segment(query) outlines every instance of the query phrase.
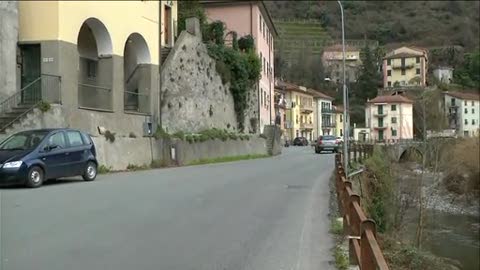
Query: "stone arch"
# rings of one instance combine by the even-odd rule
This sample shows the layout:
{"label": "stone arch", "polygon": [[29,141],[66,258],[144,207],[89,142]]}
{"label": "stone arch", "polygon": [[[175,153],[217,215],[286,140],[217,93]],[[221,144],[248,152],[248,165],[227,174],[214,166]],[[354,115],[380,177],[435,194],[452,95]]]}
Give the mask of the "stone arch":
{"label": "stone arch", "polygon": [[78,34],[77,43],[77,48],[79,57],[78,88],[78,101],[79,107],[106,110],[110,111],[113,110],[113,98],[112,94],[113,74],[113,63],[112,59],[113,49],[111,37],[105,25],[99,20],[95,18],[89,18],[83,22]]}
{"label": "stone arch", "polygon": [[398,157],[398,161],[405,161],[413,155],[413,157],[423,157],[423,153],[418,147],[414,146],[408,146],[406,147],[401,149],[400,153]]}
{"label": "stone arch", "polygon": [[150,100],[149,95],[150,97],[151,82],[149,74],[150,71],[149,66],[151,63],[151,55],[146,41],[141,34],[137,33],[130,34],[125,43],[124,50],[124,62],[123,66],[124,70],[124,110],[127,111],[146,113],[150,113],[150,108],[149,104]]}
{"label": "stone arch", "polygon": [[[86,20],[85,20],[80,29],[79,34],[77,40],[78,51],[81,56],[87,56],[93,52],[84,50],[89,49],[94,49],[90,46],[95,45],[96,55],[98,58],[109,57],[113,54],[113,50],[112,41],[109,33],[106,27],[101,21],[96,18],[92,17]],[[94,44],[90,43],[91,41],[91,37],[92,35],[94,40]]]}

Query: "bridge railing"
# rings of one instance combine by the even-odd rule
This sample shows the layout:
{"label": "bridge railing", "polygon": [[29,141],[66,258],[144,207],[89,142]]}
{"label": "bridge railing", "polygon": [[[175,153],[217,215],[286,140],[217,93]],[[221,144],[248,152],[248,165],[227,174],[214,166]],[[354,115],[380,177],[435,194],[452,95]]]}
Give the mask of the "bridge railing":
{"label": "bridge railing", "polygon": [[348,148],[348,160],[351,161],[360,162],[371,156],[373,154],[374,144],[356,143],[349,143]]}
{"label": "bridge railing", "polygon": [[360,196],[354,193],[352,187],[352,182],[346,180],[344,168],[341,160],[341,154],[335,155],[336,177],[336,190],[338,203],[340,211],[343,217],[343,222],[344,234],[349,238],[349,255],[351,264],[358,265],[360,270],[389,270],[388,266],[378,243],[376,235],[376,225],[374,221],[367,218],[361,206],[360,200]]}

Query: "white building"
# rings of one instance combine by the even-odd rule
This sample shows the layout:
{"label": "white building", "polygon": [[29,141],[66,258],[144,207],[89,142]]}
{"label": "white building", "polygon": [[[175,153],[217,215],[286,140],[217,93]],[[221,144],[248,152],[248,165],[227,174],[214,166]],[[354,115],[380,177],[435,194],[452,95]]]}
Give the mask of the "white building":
{"label": "white building", "polygon": [[453,78],[453,68],[449,67],[439,67],[435,69],[434,68],[433,73],[434,77],[443,83],[449,84],[452,82]]}
{"label": "white building", "polygon": [[334,135],[335,123],[335,110],[332,105],[333,98],[329,96],[319,92],[318,91],[315,99],[316,105],[316,113],[315,117],[316,121],[316,133],[318,136],[325,135]]}
{"label": "white building", "polygon": [[449,128],[455,129],[458,136],[478,136],[480,133],[479,115],[480,111],[480,93],[445,92],[444,97],[444,108],[448,118]]}

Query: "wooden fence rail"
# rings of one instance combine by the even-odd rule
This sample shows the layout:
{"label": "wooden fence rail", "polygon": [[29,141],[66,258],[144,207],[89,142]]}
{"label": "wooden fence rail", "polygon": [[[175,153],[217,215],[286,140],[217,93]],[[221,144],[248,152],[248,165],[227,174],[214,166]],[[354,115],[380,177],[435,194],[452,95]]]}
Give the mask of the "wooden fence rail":
{"label": "wooden fence rail", "polygon": [[[374,221],[367,218],[361,206],[360,200],[360,196],[354,193],[352,189],[352,182],[346,180],[341,154],[335,155],[336,177],[336,190],[338,203],[340,211],[343,217],[343,222],[344,234],[349,238],[349,251],[350,263],[360,266],[360,270],[389,270],[388,266],[381,250],[378,244],[376,236],[376,225]],[[359,151],[360,155],[365,154],[371,155],[373,147],[365,146],[361,146],[363,151]]]}

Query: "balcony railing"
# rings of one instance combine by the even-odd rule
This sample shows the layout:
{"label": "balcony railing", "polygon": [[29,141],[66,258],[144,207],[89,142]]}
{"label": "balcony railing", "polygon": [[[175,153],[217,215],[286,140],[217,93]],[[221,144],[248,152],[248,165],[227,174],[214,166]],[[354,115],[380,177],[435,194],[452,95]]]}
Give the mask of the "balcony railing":
{"label": "balcony railing", "polygon": [[374,116],[381,117],[385,117],[387,114],[387,112],[385,111],[374,111]]}
{"label": "balcony railing", "polygon": [[303,112],[313,112],[313,106],[310,104],[300,104],[300,110]]}
{"label": "balcony railing", "polygon": [[313,129],[313,125],[314,127],[313,123],[301,123],[300,126],[302,129]]}
{"label": "balcony railing", "polygon": [[141,94],[143,93],[125,91],[124,94],[124,111],[127,112],[145,114],[150,114],[150,95],[148,94]]}
{"label": "balcony railing", "polygon": [[321,113],[326,114],[334,114],[336,111],[332,108],[321,108]]}
{"label": "balcony railing", "polygon": [[104,111],[113,111],[112,100],[112,88],[102,86],[80,83],[78,85],[78,103],[80,108],[97,110]]}
{"label": "balcony railing", "polygon": [[335,122],[329,122],[325,123],[321,123],[323,124],[320,126],[325,127],[336,127],[336,126]]}
{"label": "balcony railing", "polygon": [[393,69],[409,69],[415,67],[415,64],[413,63],[408,63],[407,65],[407,63],[403,65],[400,63],[393,63],[392,66]]}

